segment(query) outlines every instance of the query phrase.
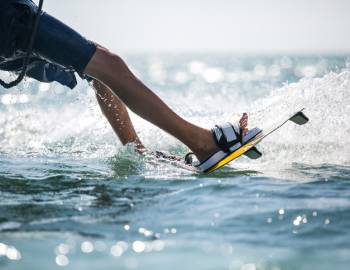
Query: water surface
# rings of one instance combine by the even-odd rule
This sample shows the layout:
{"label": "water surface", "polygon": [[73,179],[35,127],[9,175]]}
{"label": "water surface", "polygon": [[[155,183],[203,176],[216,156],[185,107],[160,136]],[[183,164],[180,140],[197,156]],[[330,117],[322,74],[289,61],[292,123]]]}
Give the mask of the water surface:
{"label": "water surface", "polygon": [[[350,130],[349,118],[350,112],[350,72],[347,56],[303,56],[243,57],[227,54],[141,55],[125,56],[134,72],[176,111],[191,121],[209,128],[219,122],[234,120],[245,110],[249,113],[252,125],[266,127],[288,112],[304,107],[311,120],[307,126],[299,127],[290,123],[259,145],[265,156],[256,162],[242,158],[208,177],[136,155],[130,146],[122,147],[100,112],[91,89],[85,82],[72,91],[55,84],[47,85],[28,80],[17,88],[7,91],[0,89],[0,265],[2,269],[235,269],[243,270],[264,269],[349,269],[350,257],[350,154],[348,150]],[[181,143],[132,114],[138,134],[148,148],[183,155],[188,151]]]}

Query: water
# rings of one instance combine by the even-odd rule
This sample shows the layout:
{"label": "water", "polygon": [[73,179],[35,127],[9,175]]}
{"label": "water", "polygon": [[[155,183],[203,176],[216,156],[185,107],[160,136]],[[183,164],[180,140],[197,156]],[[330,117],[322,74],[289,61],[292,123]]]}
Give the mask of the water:
{"label": "water", "polygon": [[[0,90],[0,269],[236,269],[243,270],[266,269],[349,269],[350,257],[350,154],[348,150],[350,130],[349,118],[350,112],[350,68],[347,56],[299,56],[243,57],[227,54],[141,55],[125,55],[132,69],[175,110],[187,119],[207,127],[219,122],[236,119],[243,110],[249,112],[252,125],[267,126],[288,112],[304,107],[311,120],[307,126],[301,127],[289,124],[268,138],[259,146],[264,154],[262,159],[255,161],[242,158],[214,174],[207,176],[200,175],[137,156],[130,146],[122,147],[100,112],[92,90],[85,82],[72,92],[57,85],[40,84],[29,80],[11,91]],[[145,145],[152,150],[164,150],[177,155],[185,154],[187,149],[176,140],[132,114],[138,133]]]}

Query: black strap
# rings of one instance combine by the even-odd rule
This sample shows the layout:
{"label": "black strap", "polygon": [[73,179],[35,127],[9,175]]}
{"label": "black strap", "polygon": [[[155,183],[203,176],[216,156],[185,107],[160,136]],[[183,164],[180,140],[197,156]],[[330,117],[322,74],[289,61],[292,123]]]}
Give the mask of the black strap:
{"label": "black strap", "polygon": [[23,80],[26,75],[27,70],[30,57],[32,53],[35,39],[40,19],[42,11],[42,8],[44,0],[40,0],[38,9],[36,14],[34,23],[33,25],[29,43],[27,48],[26,55],[23,61],[22,71],[21,72],[17,78],[13,81],[9,83],[7,83],[0,79],[0,85],[5,88],[8,89],[13,87],[17,85]]}
{"label": "black strap", "polygon": [[[214,129],[212,129],[212,133],[215,141],[218,147],[225,152],[230,152],[230,148],[236,144],[239,143],[241,143],[242,145],[243,137],[242,129],[240,129],[241,134],[238,134],[232,124],[231,125],[230,123],[231,127],[236,135],[237,139],[229,142],[228,141],[225,135],[225,134],[220,126],[216,125]],[[216,135],[215,134],[215,128],[219,129],[222,135],[221,135],[219,140],[218,140]]]}

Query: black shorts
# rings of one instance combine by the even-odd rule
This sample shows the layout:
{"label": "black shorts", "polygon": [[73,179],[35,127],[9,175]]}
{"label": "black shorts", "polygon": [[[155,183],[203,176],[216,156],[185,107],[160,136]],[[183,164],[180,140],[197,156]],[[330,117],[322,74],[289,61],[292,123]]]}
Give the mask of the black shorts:
{"label": "black shorts", "polygon": [[[87,65],[96,51],[96,45],[82,36],[78,33],[63,23],[43,11],[40,19],[33,49],[33,57],[38,58],[61,67],[67,70],[72,70],[82,75]],[[24,55],[27,49],[33,23],[38,7],[30,0],[0,0],[0,39],[4,41],[0,47],[0,55],[3,60],[15,59]]]}

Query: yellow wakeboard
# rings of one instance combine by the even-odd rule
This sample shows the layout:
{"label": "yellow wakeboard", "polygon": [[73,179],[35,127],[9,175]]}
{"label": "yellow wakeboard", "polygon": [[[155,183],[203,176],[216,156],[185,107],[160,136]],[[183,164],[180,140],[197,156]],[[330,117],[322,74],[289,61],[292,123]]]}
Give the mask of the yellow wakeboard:
{"label": "yellow wakeboard", "polygon": [[265,130],[264,130],[258,134],[244,145],[242,146],[238,149],[231,153],[230,153],[223,159],[216,164],[205,171],[203,172],[207,174],[208,174],[213,172],[224,166],[242,155],[246,153],[254,147],[269,135],[280,128],[289,121],[291,121],[299,125],[302,125],[308,122],[309,120],[305,114],[303,112],[304,109],[298,111],[282,121]]}
{"label": "yellow wakeboard", "polygon": [[[308,122],[309,120],[302,111],[305,109],[302,109],[288,117],[266,129],[262,131],[245,144],[236,150],[230,153],[217,163],[211,167],[204,171],[201,171],[198,166],[185,163],[183,158],[175,156],[160,152],[155,152],[149,153],[157,159],[157,163],[160,162],[160,163],[165,162],[179,168],[195,172],[209,174],[217,170],[226,165],[232,161],[245,154],[247,156],[254,159],[259,158],[262,154],[254,147],[258,144],[265,138],[272,133],[280,128],[289,121],[291,121],[299,125],[302,125]],[[250,155],[249,152],[256,152]]]}

